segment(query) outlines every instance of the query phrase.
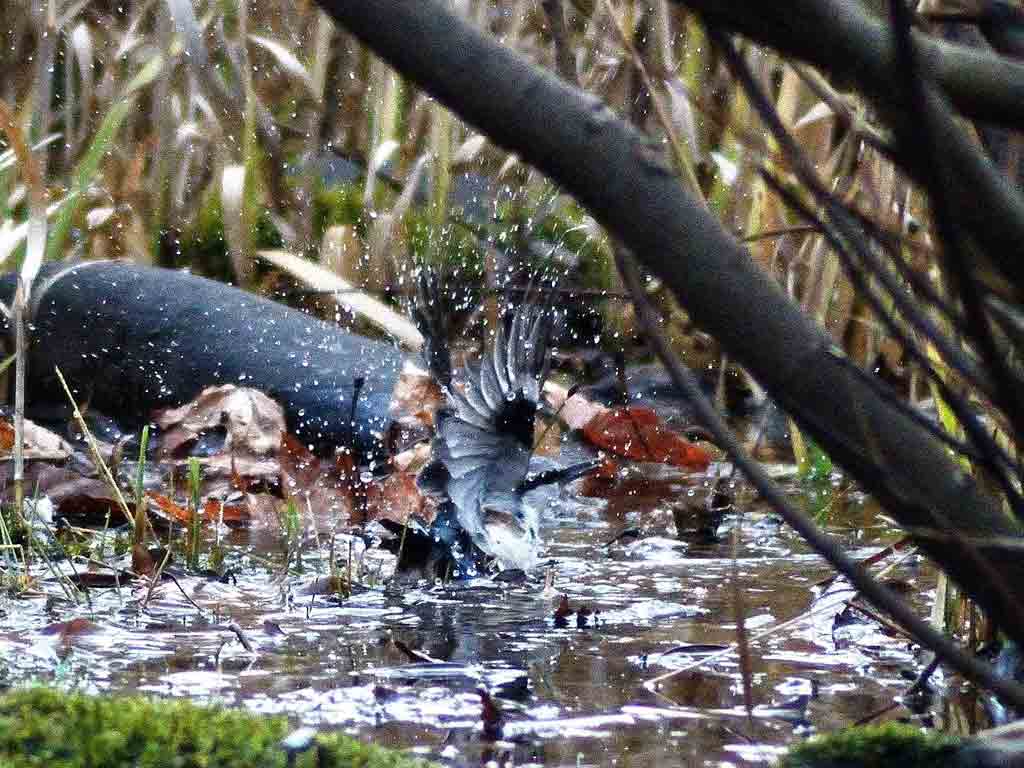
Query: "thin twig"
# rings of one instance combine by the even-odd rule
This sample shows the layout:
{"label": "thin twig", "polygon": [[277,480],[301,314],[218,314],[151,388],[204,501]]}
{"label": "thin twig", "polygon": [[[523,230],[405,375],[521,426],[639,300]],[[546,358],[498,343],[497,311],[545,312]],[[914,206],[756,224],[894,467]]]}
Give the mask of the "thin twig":
{"label": "thin twig", "polygon": [[88,427],[80,410],[59,367],[55,367],[56,374],[73,409],[73,415],[89,446],[95,463],[99,467],[104,478],[111,489],[126,519],[134,530],[135,519],[118,485],[101,455],[96,441]]}
{"label": "thin twig", "polygon": [[946,103],[926,78],[928,74],[918,63],[919,58],[910,32],[912,20],[910,10],[902,0],[891,0],[890,12],[895,32],[895,44],[898,63],[895,71],[902,73],[910,111],[915,117],[912,125],[897,122],[897,135],[903,127],[902,143],[924,145],[923,155],[929,160],[924,167],[924,185],[929,194],[933,211],[932,220],[942,244],[945,266],[956,282],[965,311],[967,322],[963,327],[976,343],[994,376],[996,400],[1013,427],[1015,442],[1024,437],[1024,382],[1006,362],[994,339],[990,323],[984,311],[982,291],[971,269],[976,262],[970,256],[967,239],[949,197],[947,185],[960,182],[952,174],[937,138],[942,120],[951,122],[953,118],[937,109]]}
{"label": "thin twig", "polygon": [[[904,340],[905,347],[928,373],[934,371],[928,360],[879,304],[873,291],[868,290],[861,269],[865,268],[883,283],[904,316],[939,349],[943,356],[964,378],[991,393],[991,381],[936,329],[933,323],[910,302],[887,269],[881,264],[851,225],[848,213],[823,186],[808,158],[783,125],[780,117],[727,37],[719,31],[710,28],[709,33],[719,46],[734,75],[743,87],[751,102],[785,154],[796,174],[830,216],[835,235],[830,235],[830,227],[823,230],[841,257],[852,282],[863,290],[879,318],[888,325],[895,336]],[[971,438],[983,452],[991,451],[998,457],[1003,453],[985,431],[967,405],[950,390],[942,377],[934,373],[933,377]],[[994,466],[994,471],[1015,511],[1024,515],[1024,502],[1003,470]],[[782,184],[776,184],[776,191],[801,208],[806,208]],[[850,261],[847,248],[853,248],[864,267]]]}

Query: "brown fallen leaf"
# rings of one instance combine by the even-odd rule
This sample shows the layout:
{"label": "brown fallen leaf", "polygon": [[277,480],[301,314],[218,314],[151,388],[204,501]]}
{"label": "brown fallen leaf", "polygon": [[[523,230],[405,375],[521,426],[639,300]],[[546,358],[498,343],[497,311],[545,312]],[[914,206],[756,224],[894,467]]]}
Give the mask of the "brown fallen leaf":
{"label": "brown fallen leaf", "polygon": [[211,498],[206,499],[203,505],[202,518],[204,522],[220,522],[232,528],[244,527],[250,523],[252,515],[248,506],[244,501],[241,495],[229,501],[222,501]]}
{"label": "brown fallen leaf", "polygon": [[552,394],[549,387],[545,387],[545,391],[549,396],[552,406],[559,414],[560,419],[570,430],[577,431],[581,430],[596,417],[609,410],[607,407],[593,402],[578,393],[568,398],[565,392],[559,390]]}
{"label": "brown fallen leaf", "polygon": [[433,519],[435,512],[433,505],[429,504],[416,485],[415,475],[407,472],[395,472],[379,481],[369,484],[366,489],[367,501],[367,515],[369,520],[387,520],[403,525],[414,515],[427,522]]}
{"label": "brown fallen leaf", "polygon": [[162,431],[161,455],[179,458],[187,454],[188,448],[203,434],[218,428],[227,430],[222,454],[242,456],[265,456],[278,452],[285,430],[284,409],[275,401],[258,390],[228,385],[205,388],[193,401],[181,407],[163,410],[156,415],[155,421]]}
{"label": "brown fallen leaf", "polygon": [[398,471],[410,473],[414,474],[427,463],[429,462],[431,455],[431,448],[429,444],[424,442],[419,444],[396,455],[392,459],[392,464]]}
{"label": "brown fallen leaf", "polygon": [[[277,456],[251,457],[220,453],[213,456],[195,459],[201,467],[202,482],[200,492],[201,497],[225,498],[234,491],[253,492],[264,489],[281,494],[282,469]],[[179,461],[174,464],[176,470],[187,484],[188,470],[188,461]]]}
{"label": "brown fallen leaf", "polygon": [[[72,455],[73,450],[70,444],[58,435],[26,419],[24,423],[24,455],[25,459],[38,460],[63,461],[68,459]],[[0,460],[5,460],[11,458],[14,445],[14,426],[6,420],[0,420]]]}
{"label": "brown fallen leaf", "polygon": [[79,525],[103,525],[108,516],[120,522],[124,519],[115,495],[107,483],[97,478],[73,477],[49,487],[46,493],[54,505],[57,514]]}
{"label": "brown fallen leaf", "polygon": [[78,617],[65,621],[53,623],[40,630],[40,634],[47,636],[58,636],[62,642],[67,642],[72,638],[77,636],[91,633],[99,629],[98,625],[92,621],[84,617]]}
{"label": "brown fallen leaf", "polygon": [[346,575],[324,575],[315,578],[298,589],[299,594],[305,596],[340,595],[347,595],[351,588]]}
{"label": "brown fallen leaf", "polygon": [[320,477],[321,471],[321,462],[299,439],[286,432],[282,432],[278,455],[278,459],[280,466],[283,480],[288,487],[302,490],[312,487]]}
{"label": "brown fallen leaf", "polygon": [[402,419],[432,427],[436,410],[444,404],[444,393],[432,378],[424,373],[409,371],[403,371],[392,394],[393,412]]}
{"label": "brown fallen leaf", "polygon": [[682,436],[669,429],[651,409],[638,406],[628,406],[604,411],[590,420],[582,430],[585,437],[593,444],[617,455],[637,461],[657,462],[694,470],[705,470],[712,459],[707,451],[691,443]]}

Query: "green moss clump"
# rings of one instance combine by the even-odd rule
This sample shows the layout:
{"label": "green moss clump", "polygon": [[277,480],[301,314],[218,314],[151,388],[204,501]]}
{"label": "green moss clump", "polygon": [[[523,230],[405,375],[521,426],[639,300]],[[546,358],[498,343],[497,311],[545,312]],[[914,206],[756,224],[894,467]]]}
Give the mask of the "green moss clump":
{"label": "green moss clump", "polygon": [[314,236],[319,239],[330,226],[353,226],[360,235],[365,236],[364,211],[361,186],[354,184],[347,184],[328,187],[322,187],[315,192],[313,209],[314,221]]}
{"label": "green moss clump", "polygon": [[[43,688],[19,689],[0,697],[0,766],[7,768],[257,768],[285,767],[290,763],[279,742],[292,730],[285,718],[257,716],[240,710],[201,706],[185,701],[153,701],[141,698],[113,697],[93,697]],[[311,768],[315,765],[334,768],[424,768],[425,764],[396,751],[368,745],[340,734],[318,734],[315,747],[297,756],[294,766]]]}
{"label": "green moss clump", "polygon": [[605,238],[595,238],[589,229],[583,226],[587,213],[575,203],[571,203],[561,209],[558,214],[549,215],[533,227],[532,237],[554,244],[558,244],[578,256],[580,277],[583,287],[594,289],[613,289],[617,284],[617,273],[609,243]]}
{"label": "green moss clump", "polygon": [[852,728],[812,739],[791,749],[779,763],[777,768],[888,768],[895,765],[901,768],[935,768],[948,765],[960,742],[957,738],[937,733],[925,733],[914,727],[897,723]]}
{"label": "green moss clump", "polygon": [[[224,232],[223,210],[219,194],[210,192],[201,206],[192,226],[182,234],[181,252],[170,267],[191,267],[205,275],[223,280],[232,280],[233,271]],[[252,244],[255,249],[274,249],[282,247],[283,241],[272,220],[268,210],[262,208],[253,225]]]}

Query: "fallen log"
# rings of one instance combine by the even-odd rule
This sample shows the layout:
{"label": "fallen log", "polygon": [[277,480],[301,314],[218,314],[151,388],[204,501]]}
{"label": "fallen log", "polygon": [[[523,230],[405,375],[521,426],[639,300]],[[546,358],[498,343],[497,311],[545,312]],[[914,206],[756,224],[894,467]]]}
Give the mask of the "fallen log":
{"label": "fallen log", "polygon": [[[258,388],[284,406],[288,429],[319,455],[329,455],[339,446],[353,446],[365,457],[385,456],[392,396],[405,356],[392,344],[355,335],[306,314],[233,287],[186,273],[117,262],[95,261],[73,265],[55,264],[44,267],[33,286],[30,314],[30,348],[27,389],[29,413],[46,414],[69,405],[55,373],[59,366],[78,402],[115,419],[126,429],[140,428],[159,409],[190,402],[205,386],[231,383]],[[9,302],[14,292],[14,275],[0,277],[0,301]]]}
{"label": "fallen log", "polygon": [[[61,369],[78,404],[113,419],[122,430],[135,431],[155,419],[160,410],[193,402],[205,388],[230,384],[259,390],[283,406],[287,429],[319,456],[330,456],[339,448],[355,447],[358,465],[379,465],[404,446],[399,432],[417,433],[417,426],[430,426],[442,393],[418,364],[418,354],[406,355],[393,344],[356,335],[299,311],[233,287],[184,272],[109,261],[44,266],[33,287],[27,390],[29,416],[46,423],[65,416],[70,406],[55,371]],[[566,426],[600,449],[625,458],[660,461],[692,470],[703,470],[711,460],[707,453],[669,430],[651,412],[638,423],[635,415],[618,414],[577,394],[570,398],[565,388],[548,381],[545,395]],[[0,301],[10,302],[14,291],[14,275],[0,276]],[[406,332],[401,340],[414,349],[419,340]]]}

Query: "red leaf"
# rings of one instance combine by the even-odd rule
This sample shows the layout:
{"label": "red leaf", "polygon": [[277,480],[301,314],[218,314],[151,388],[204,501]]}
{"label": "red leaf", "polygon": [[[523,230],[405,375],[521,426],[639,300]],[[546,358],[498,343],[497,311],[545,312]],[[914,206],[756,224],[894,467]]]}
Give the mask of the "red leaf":
{"label": "red leaf", "polygon": [[188,525],[192,518],[191,511],[177,504],[170,498],[165,495],[157,493],[153,491],[146,491],[146,496],[163,514],[165,518],[182,525]]}
{"label": "red leaf", "polygon": [[707,452],[668,428],[652,410],[638,406],[629,406],[624,408],[611,409],[597,414],[583,428],[584,435],[592,443],[614,454],[637,461],[658,462],[695,470],[704,470],[710,462],[710,456]]}
{"label": "red leaf", "polygon": [[236,503],[224,503],[222,514],[220,501],[211,498],[206,500],[203,507],[203,520],[207,522],[217,522],[222,519],[224,524],[233,527],[242,527],[249,524],[252,516],[249,507],[244,503],[240,501]]}
{"label": "red leaf", "polygon": [[42,635],[59,636],[62,641],[66,642],[70,639],[75,636],[86,634],[96,631],[98,627],[95,623],[88,619],[83,617],[79,617],[70,620],[51,624],[45,627],[40,631]]}

